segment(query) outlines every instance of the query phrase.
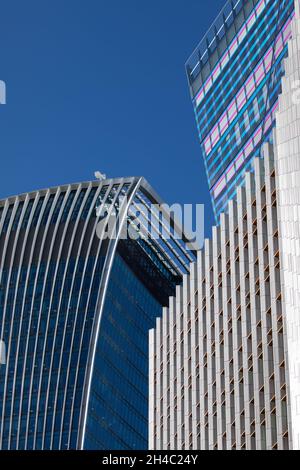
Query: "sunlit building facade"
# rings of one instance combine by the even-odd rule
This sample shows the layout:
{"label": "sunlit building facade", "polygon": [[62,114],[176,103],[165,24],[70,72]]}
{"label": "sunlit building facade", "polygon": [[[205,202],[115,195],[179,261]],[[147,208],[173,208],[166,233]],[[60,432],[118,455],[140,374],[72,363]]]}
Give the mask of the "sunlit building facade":
{"label": "sunlit building facade", "polygon": [[150,399],[149,403],[150,449],[159,450],[265,450],[290,449],[288,379],[286,351],[287,342],[282,297],[276,186],[273,150],[267,147],[265,160],[259,159],[254,160],[255,171],[246,174],[245,185],[237,190],[237,199],[229,201],[228,214],[222,214],[219,225],[213,229],[212,239],[206,240],[204,249],[199,253],[197,262],[191,265],[190,275],[184,276],[183,285],[177,288],[176,296],[171,298],[169,308],[164,310],[162,318],[158,318],[156,328],[150,332]]}
{"label": "sunlit building facade", "polygon": [[244,173],[252,168],[252,160],[257,156],[262,156],[262,146],[265,141],[271,142],[275,121],[275,115],[278,108],[278,96],[281,90],[281,79],[284,73],[283,60],[287,54],[287,44],[291,34],[291,22],[294,15],[294,0],[229,0],[212,26],[186,64],[188,78],[207,175],[215,215],[217,222],[221,213],[227,209],[229,200],[235,197],[237,188],[244,180]]}
{"label": "sunlit building facade", "polygon": [[[186,271],[195,254],[187,250],[183,239],[175,238],[176,228],[163,238],[160,234],[164,215],[159,213],[156,221],[149,217],[151,204],[162,202],[143,178],[127,178],[68,185],[20,195],[0,201],[0,332],[1,346],[0,385],[0,449],[118,449],[146,449],[148,429],[148,329],[154,326],[154,321]],[[136,206],[145,213],[138,227],[135,219]],[[113,219],[114,236],[106,237],[107,229]],[[137,237],[123,236],[129,228]],[[150,230],[156,230],[157,236],[153,238],[148,237]]]}

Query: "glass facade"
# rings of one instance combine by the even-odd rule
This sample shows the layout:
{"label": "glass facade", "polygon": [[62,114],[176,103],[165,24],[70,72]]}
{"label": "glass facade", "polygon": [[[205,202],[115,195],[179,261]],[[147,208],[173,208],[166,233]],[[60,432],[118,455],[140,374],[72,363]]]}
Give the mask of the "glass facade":
{"label": "glass facade", "polygon": [[157,317],[187,270],[186,266],[195,259],[192,252],[185,250],[184,245],[172,236],[169,241],[161,239],[151,243],[140,238],[133,241],[119,239],[111,241],[98,237],[97,226],[102,213],[109,214],[121,206],[125,195],[130,202],[125,208],[126,218],[119,225],[131,225],[134,218],[130,216],[135,201],[143,202],[145,210],[154,198],[150,188],[143,179],[132,178],[67,186],[23,195],[0,201],[0,337],[6,348],[6,364],[0,366],[0,449],[147,449],[148,330],[153,326]]}
{"label": "glass facade", "polygon": [[90,449],[98,448],[115,450],[124,449],[147,449],[147,437],[144,432],[147,427],[148,399],[148,336],[147,332],[153,324],[154,317],[161,315],[161,304],[157,301],[133,272],[118,253],[115,260],[110,280],[101,326],[101,342],[98,343],[86,433],[85,448]]}
{"label": "glass facade", "polygon": [[281,79],[284,72],[283,60],[287,55],[287,44],[291,34],[291,22],[294,15],[294,0],[229,0],[207,34],[188,61],[186,67],[197,124],[215,216],[217,221],[221,212],[226,211],[228,200],[234,198],[238,186],[243,183],[245,171],[251,170],[251,163],[254,157],[261,156],[263,143],[272,139],[272,133],[275,123],[275,115],[278,108],[278,97],[281,91]]}

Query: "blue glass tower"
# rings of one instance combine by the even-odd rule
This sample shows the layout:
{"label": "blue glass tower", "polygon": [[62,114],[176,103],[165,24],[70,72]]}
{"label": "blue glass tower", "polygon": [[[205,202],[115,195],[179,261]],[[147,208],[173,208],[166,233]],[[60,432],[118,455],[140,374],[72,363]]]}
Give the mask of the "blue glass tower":
{"label": "blue glass tower", "polygon": [[245,172],[251,168],[251,162],[255,156],[260,156],[263,143],[270,140],[275,123],[275,116],[278,106],[278,99],[281,89],[281,79],[284,72],[283,60],[287,55],[287,44],[291,34],[291,22],[294,15],[294,0],[229,0],[212,26],[186,64],[187,73],[207,175],[216,221],[222,211],[226,210],[228,201],[234,197],[238,186],[243,183]]}
{"label": "blue glass tower", "polygon": [[[5,348],[5,359],[0,367],[0,449],[147,449],[148,405],[148,330],[154,326],[155,320],[181,280],[195,254],[186,249],[185,242],[175,236],[175,224],[170,228],[169,237],[161,237],[165,214],[158,214],[155,222],[150,214],[150,204],[162,202],[143,178],[127,178],[69,185],[25,194],[0,201],[0,339]],[[135,213],[137,209],[144,214],[140,226],[136,225]],[[112,220],[116,237],[105,237]],[[128,238],[123,236],[124,229],[130,229],[137,236]],[[150,231],[156,231],[157,237],[147,237]]]}

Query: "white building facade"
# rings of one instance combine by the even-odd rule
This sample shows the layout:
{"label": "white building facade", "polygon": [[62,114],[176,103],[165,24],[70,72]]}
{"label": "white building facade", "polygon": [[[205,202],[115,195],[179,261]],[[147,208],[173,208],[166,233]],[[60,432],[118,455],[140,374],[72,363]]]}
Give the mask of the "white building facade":
{"label": "white building facade", "polygon": [[282,275],[283,307],[287,337],[286,347],[287,351],[290,400],[290,428],[292,445],[294,449],[300,449],[300,92],[300,7],[299,0],[295,0],[296,16],[292,27],[293,37],[289,44],[289,56],[285,63],[285,76],[282,83],[282,95],[280,99],[276,126],[277,148],[276,161],[278,196],[278,213],[280,237],[280,251],[282,267]]}

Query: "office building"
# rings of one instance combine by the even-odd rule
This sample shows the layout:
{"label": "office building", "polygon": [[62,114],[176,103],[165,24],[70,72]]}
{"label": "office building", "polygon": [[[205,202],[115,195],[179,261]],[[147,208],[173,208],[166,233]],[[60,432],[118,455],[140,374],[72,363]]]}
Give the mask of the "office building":
{"label": "office building", "polygon": [[224,8],[188,61],[186,67],[191,95],[194,109],[215,217],[218,222],[220,214],[228,209],[228,201],[235,197],[238,186],[244,182],[245,172],[251,170],[253,158],[262,155],[263,142],[272,142],[272,133],[275,123],[275,116],[278,109],[278,99],[281,89],[281,79],[284,73],[283,60],[287,54],[287,43],[291,36],[291,22],[294,15],[294,0],[229,0]]}
{"label": "office building", "polygon": [[[148,419],[148,331],[182,278],[194,256],[193,252],[186,249],[184,241],[176,237],[176,227],[172,227],[168,237],[160,234],[165,215],[158,213],[158,220],[153,219],[151,204],[162,202],[143,178],[126,178],[67,185],[8,198],[0,201],[0,330],[1,346],[5,344],[6,358],[2,347],[0,374],[0,449],[95,449],[112,450],[147,449]],[[112,221],[116,236],[106,236]],[[135,215],[137,209],[143,213],[138,226]],[[126,237],[127,229],[138,236]],[[156,231],[157,237],[146,236],[152,231]],[[164,225],[165,235],[168,228]]]}

